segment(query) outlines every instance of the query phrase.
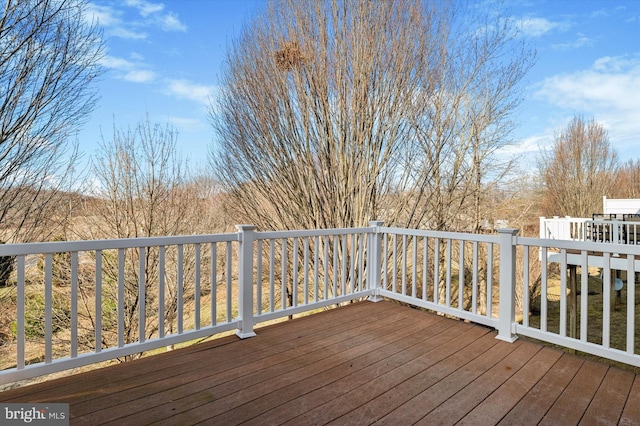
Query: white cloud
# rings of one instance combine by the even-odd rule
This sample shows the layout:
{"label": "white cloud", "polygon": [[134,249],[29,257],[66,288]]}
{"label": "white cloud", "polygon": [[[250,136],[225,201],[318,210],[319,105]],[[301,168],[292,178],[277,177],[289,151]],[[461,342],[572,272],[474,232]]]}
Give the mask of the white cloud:
{"label": "white cloud", "polygon": [[116,10],[109,6],[98,5],[94,3],[88,3],[87,6],[86,13],[87,21],[91,22],[94,20],[98,20],[99,24],[105,27],[108,27],[120,24],[121,22],[120,13],[116,11]]}
{"label": "white cloud", "polygon": [[211,97],[215,91],[215,86],[204,85],[180,79],[168,79],[166,87],[164,91],[168,94],[179,98],[191,100],[208,106]]}
{"label": "white cloud", "polygon": [[623,72],[627,69],[633,68],[638,66],[640,59],[636,56],[616,57],[606,56],[596,60],[594,63],[594,69],[600,72]]}
{"label": "white cloud", "polygon": [[101,64],[107,68],[118,69],[130,69],[134,67],[134,63],[125,59],[107,55],[101,60]]}
{"label": "white cloud", "polygon": [[533,37],[539,37],[556,29],[565,29],[568,27],[568,23],[550,21],[550,20],[544,18],[526,17],[515,20],[516,27],[521,31],[524,36]]}
{"label": "white cloud", "polygon": [[134,7],[138,9],[141,16],[145,17],[149,15],[154,13],[161,12],[164,8],[164,4],[160,3],[152,3],[147,1],[141,0],[127,0],[125,3],[127,6]]}
{"label": "white cloud", "polygon": [[144,60],[144,56],[140,53],[136,52],[131,52],[130,55],[131,59],[135,60],[136,61],[142,61]]}
{"label": "white cloud", "polygon": [[159,21],[163,30],[168,31],[174,31],[185,32],[187,29],[186,25],[180,21],[177,15],[171,12],[170,12],[165,15],[159,17]]}
{"label": "white cloud", "polygon": [[590,69],[573,73],[556,75],[543,80],[540,89],[536,92],[536,96],[543,98],[556,105],[566,108],[581,109],[591,111],[615,110],[616,113],[633,113],[635,118],[640,117],[640,66],[640,58],[636,57],[633,61],[630,57],[605,57],[597,60]]}
{"label": "white cloud", "polygon": [[138,40],[147,38],[147,34],[143,32],[137,31],[131,28],[131,25],[126,24],[123,20],[123,15],[122,11],[117,9],[112,6],[108,6],[94,3],[88,3],[86,17],[89,22],[96,20],[103,29],[104,27],[105,35],[112,37],[116,37],[126,39]]}
{"label": "white cloud", "polygon": [[610,140],[617,145],[625,147],[637,144],[640,133],[640,67],[640,55],[615,57],[604,57],[595,61],[591,68],[573,73],[555,75],[543,80],[535,93],[535,97],[548,103],[567,111],[568,115],[581,115],[587,118],[592,118],[603,125],[609,132]]}
{"label": "white cloud", "polygon": [[586,46],[592,46],[592,40],[588,37],[582,33],[578,33],[576,40],[572,41],[572,42],[552,44],[552,48],[557,49],[562,49],[560,50],[578,48]]}
{"label": "white cloud", "polygon": [[176,13],[169,11],[165,11],[165,5],[162,3],[155,3],[145,0],[126,0],[123,4],[123,6],[135,9],[139,15],[139,19],[125,19],[125,11],[123,7],[119,9],[107,2],[101,1],[88,4],[86,21],[90,22],[96,19],[104,29],[107,36],[133,40],[143,40],[148,38],[148,33],[142,30],[147,29],[158,28],[163,31],[170,32],[178,31],[183,32],[187,31],[187,26],[181,21]]}
{"label": "white cloud", "polygon": [[156,79],[156,75],[153,71],[145,70],[134,70],[127,73],[123,76],[123,79],[130,82],[139,83],[148,83],[153,81]]}
{"label": "white cloud", "polygon": [[146,65],[140,60],[140,55],[132,54],[132,61],[122,58],[111,56],[104,57],[102,61],[102,65],[113,70],[118,71],[115,76],[116,78],[135,83],[148,83],[156,80],[156,73],[150,70],[146,69]]}
{"label": "white cloud", "polygon": [[169,116],[166,120],[177,128],[193,131],[195,129],[202,129],[207,128],[207,124],[202,121],[202,120],[194,118],[182,117]]}
{"label": "white cloud", "polygon": [[132,40],[143,40],[148,38],[148,33],[134,31],[123,27],[115,27],[108,30],[108,35],[115,37]]}
{"label": "white cloud", "polygon": [[162,3],[155,3],[145,0],[126,0],[125,4],[130,7],[137,9],[141,17],[145,19],[137,24],[147,26],[157,26],[164,31],[170,32],[174,31],[183,32],[187,31],[187,25],[181,22],[177,14],[171,11],[165,12],[165,5]]}
{"label": "white cloud", "polygon": [[590,16],[592,18],[596,18],[598,19],[607,17],[617,15],[623,16],[628,14],[627,7],[621,5],[614,8],[610,8],[612,7],[607,8],[599,9],[591,13]]}
{"label": "white cloud", "polygon": [[551,139],[552,141],[552,135],[548,132],[543,133],[545,134],[531,136],[519,141],[517,144],[507,145],[501,148],[498,153],[502,155],[514,155],[526,153],[537,153],[548,144]]}

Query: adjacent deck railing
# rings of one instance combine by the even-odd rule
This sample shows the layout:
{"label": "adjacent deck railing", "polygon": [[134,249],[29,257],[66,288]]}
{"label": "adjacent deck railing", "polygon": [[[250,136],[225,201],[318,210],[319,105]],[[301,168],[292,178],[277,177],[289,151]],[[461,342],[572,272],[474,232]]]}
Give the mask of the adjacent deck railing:
{"label": "adjacent deck railing", "polygon": [[640,244],[640,222],[637,217],[632,220],[608,220],[568,217],[556,217],[550,218],[540,217],[540,238],[580,241],[605,242],[616,244]]}
{"label": "adjacent deck railing", "polygon": [[[237,233],[212,235],[0,245],[0,255],[15,258],[15,284],[1,290],[0,297],[14,299],[16,309],[11,313],[11,334],[1,349],[15,357],[0,373],[0,384],[135,354],[234,330],[242,338],[253,337],[255,324],[364,298],[374,301],[386,298],[496,328],[497,338],[511,342],[520,334],[640,367],[635,273],[640,270],[640,246],[518,237],[515,229],[504,229],[495,235],[427,231],[384,227],[382,222],[372,222],[368,228],[259,232],[251,225],[239,225]],[[595,309],[589,300],[589,268],[599,264],[603,268],[602,295],[606,301],[613,291],[610,271],[623,265],[627,274],[625,324],[615,323],[609,303]],[[551,262],[546,254],[539,261],[538,253],[553,250],[560,254],[560,271],[567,271],[566,254],[578,252],[582,274],[579,299],[568,283],[566,273],[560,273],[558,309],[551,309]],[[624,334],[622,347],[611,339],[613,329]],[[536,322],[530,319],[531,306],[541,304]],[[580,324],[576,335],[570,324]],[[598,249],[598,261],[592,255]]]}

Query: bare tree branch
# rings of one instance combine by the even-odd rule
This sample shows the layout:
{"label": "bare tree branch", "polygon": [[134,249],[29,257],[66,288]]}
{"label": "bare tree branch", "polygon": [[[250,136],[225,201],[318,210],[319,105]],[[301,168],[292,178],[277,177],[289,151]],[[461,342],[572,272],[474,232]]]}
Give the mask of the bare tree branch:
{"label": "bare tree branch", "polygon": [[81,0],[38,0],[16,1],[7,0],[0,21],[0,229],[3,239],[15,241],[27,241],[37,238],[47,238],[53,229],[51,220],[64,215],[65,211],[55,208],[60,201],[59,192],[70,188],[78,152],[76,145],[70,142],[95,105],[98,95],[90,82],[101,73],[99,61],[103,54],[103,45],[101,32],[95,23],[88,24],[85,15],[86,2]]}

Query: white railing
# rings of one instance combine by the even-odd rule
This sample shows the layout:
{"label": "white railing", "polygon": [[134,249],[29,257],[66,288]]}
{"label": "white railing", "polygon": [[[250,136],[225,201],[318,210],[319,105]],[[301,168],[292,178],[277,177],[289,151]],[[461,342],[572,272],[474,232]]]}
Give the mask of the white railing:
{"label": "white railing", "polygon": [[381,240],[381,278],[376,289],[378,295],[407,303],[424,308],[497,328],[498,324],[497,316],[493,312],[493,290],[494,266],[498,265],[495,248],[499,243],[499,236],[389,228],[380,228]]}
{"label": "white railing", "polygon": [[302,231],[256,232],[253,226],[239,224],[237,233],[212,235],[0,245],[0,255],[15,258],[15,285],[0,289],[0,303],[15,300],[16,311],[2,313],[14,340],[0,347],[1,352],[14,347],[12,363],[3,355],[0,384],[136,354],[233,330],[242,338],[254,336],[253,324],[370,296],[366,255],[373,228]]}
{"label": "white railing", "polygon": [[[237,233],[212,235],[113,240],[0,245],[0,256],[15,257],[15,285],[0,289],[0,298],[13,298],[16,307],[11,322],[13,340],[0,349],[13,348],[13,365],[4,364],[0,379],[4,383],[135,354],[232,330],[241,338],[255,336],[255,324],[364,298],[374,301],[386,298],[497,328],[499,340],[513,341],[520,334],[639,366],[635,322],[635,273],[640,270],[640,246],[517,237],[517,229],[503,229],[496,235],[427,231],[383,227],[383,222],[372,222],[368,228],[259,232],[252,225],[239,225]],[[559,307],[555,311],[549,287],[553,261],[564,271],[577,263],[583,272],[596,265],[604,269],[602,292],[605,301],[612,297],[612,270],[623,269],[627,272],[624,348],[610,339],[618,314],[605,302],[598,323],[589,323],[589,275],[583,273],[580,298],[576,298],[564,274],[560,274]],[[528,314],[535,301],[530,295],[539,287],[540,312],[534,324]],[[600,340],[591,338],[586,329],[599,330]],[[570,327],[578,323],[579,336]],[[578,261],[566,261],[570,256],[579,256]],[[536,253],[543,252],[541,265]]]}
{"label": "white railing", "polygon": [[[514,322],[513,333],[518,334],[636,366],[640,366],[640,305],[636,303],[637,279],[640,268],[640,246],[634,245],[591,242],[568,241],[514,237],[514,243],[523,262],[521,279],[523,283],[522,302],[523,321]],[[557,274],[560,286],[551,291],[551,274]],[[535,275],[529,265],[541,262],[539,276]],[[539,315],[529,317],[534,303],[537,299]],[[539,291],[538,295],[532,296],[532,289]],[[626,276],[625,281],[617,277],[622,274]],[[616,282],[622,284],[622,288],[617,289]],[[596,303],[590,303],[590,298],[596,298]]]}
{"label": "white railing", "polygon": [[[253,227],[244,227],[242,242],[247,243],[250,251],[246,252],[247,258],[255,260],[255,265],[245,265],[245,273],[253,285],[245,287],[244,299],[240,303],[244,303],[244,312],[251,312],[253,324],[317,309],[370,296],[372,294],[367,274],[372,272],[366,267],[372,264],[368,259],[373,227],[360,228],[269,232],[253,232]],[[252,333],[251,327],[243,321],[244,333]]]}
{"label": "white railing", "polygon": [[[9,256],[15,259],[16,286],[2,289],[2,299],[15,299],[16,310],[11,326],[15,339],[15,366],[0,372],[0,382],[7,382],[127,356],[237,328],[239,320],[232,318],[232,305],[227,303],[221,308],[214,302],[205,310],[201,303],[201,295],[208,292],[212,301],[221,292],[227,301],[237,289],[229,268],[218,271],[219,265],[232,265],[234,248],[238,243],[238,233],[213,235],[20,244],[0,246],[0,256]],[[42,360],[29,361],[32,353],[45,355]],[[191,264],[185,264],[185,251],[191,252]],[[208,269],[208,279],[203,279],[202,269]],[[189,283],[184,282],[187,274],[193,281]],[[202,321],[206,310],[209,321]],[[68,333],[58,333],[63,328],[68,328]]]}
{"label": "white railing", "polygon": [[635,221],[615,220],[596,220],[585,218],[561,217],[556,217],[550,218],[540,217],[540,238],[580,241],[603,242],[618,244],[640,244],[640,222]]}

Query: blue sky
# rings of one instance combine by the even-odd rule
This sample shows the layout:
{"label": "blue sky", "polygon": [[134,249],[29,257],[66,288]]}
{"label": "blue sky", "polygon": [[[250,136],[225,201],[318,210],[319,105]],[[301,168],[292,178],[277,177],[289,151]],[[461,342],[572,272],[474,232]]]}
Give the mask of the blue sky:
{"label": "blue sky", "polygon": [[[209,146],[214,140],[214,132],[208,120],[207,107],[216,95],[216,88],[227,45],[266,4],[261,0],[92,0],[89,11],[98,18],[106,39],[107,50],[104,62],[107,72],[98,83],[101,99],[79,136],[81,150],[88,156],[94,155],[102,134],[110,141],[113,126],[120,128],[132,127],[148,116],[153,123],[170,124],[179,132],[178,143],[182,152],[193,161],[205,165]],[[574,115],[593,118],[608,130],[611,143],[622,159],[640,159],[640,0],[516,0],[509,2],[508,16],[521,28],[522,34],[537,50],[538,60],[526,78],[523,102],[515,117],[519,124],[513,135],[518,143],[510,152],[537,155],[539,149],[552,143],[555,134],[562,130]]]}

